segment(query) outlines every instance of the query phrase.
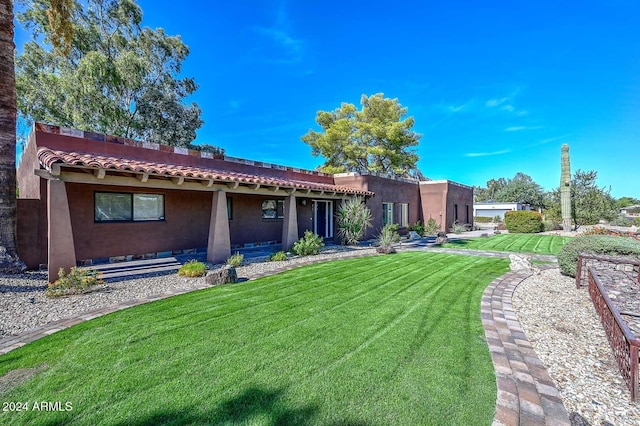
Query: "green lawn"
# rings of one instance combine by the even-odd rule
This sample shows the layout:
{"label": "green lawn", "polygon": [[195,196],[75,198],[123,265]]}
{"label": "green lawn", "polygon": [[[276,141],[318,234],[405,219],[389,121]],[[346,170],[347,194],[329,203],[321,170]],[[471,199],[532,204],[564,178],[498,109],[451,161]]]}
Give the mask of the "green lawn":
{"label": "green lawn", "polygon": [[491,251],[520,252],[538,254],[557,255],[567,241],[574,237],[566,237],[547,235],[525,234],[500,234],[486,238],[479,238],[459,240],[453,241],[442,246],[446,248],[460,248]]}
{"label": "green lawn", "polygon": [[128,309],[72,327],[0,357],[0,375],[17,369],[40,368],[31,379],[1,395],[3,401],[50,401],[71,402],[72,412],[1,412],[0,424],[207,424],[427,425],[432,424],[489,425],[493,418],[496,396],[495,377],[480,318],[480,297],[487,284],[508,270],[507,260],[435,253],[410,252],[312,265],[254,281],[208,289]]}

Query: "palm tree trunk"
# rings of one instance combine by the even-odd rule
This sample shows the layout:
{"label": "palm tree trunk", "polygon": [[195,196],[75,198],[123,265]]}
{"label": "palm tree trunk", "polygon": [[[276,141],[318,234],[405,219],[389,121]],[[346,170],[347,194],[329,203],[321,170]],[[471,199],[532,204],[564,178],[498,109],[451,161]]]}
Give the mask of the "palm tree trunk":
{"label": "palm tree trunk", "polygon": [[13,2],[9,0],[0,0],[0,273],[17,273],[25,269],[24,263],[18,259],[16,243],[16,141],[16,116],[17,112],[14,61],[14,43]]}

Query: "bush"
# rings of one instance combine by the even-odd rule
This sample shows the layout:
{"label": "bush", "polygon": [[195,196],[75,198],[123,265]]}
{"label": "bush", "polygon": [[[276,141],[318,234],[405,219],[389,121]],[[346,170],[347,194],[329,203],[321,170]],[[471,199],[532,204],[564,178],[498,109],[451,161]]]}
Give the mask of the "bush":
{"label": "bush", "polygon": [[45,293],[46,296],[51,297],[57,297],[75,294],[81,294],[90,290],[90,288],[96,285],[105,283],[98,277],[102,274],[93,268],[84,269],[72,267],[67,275],[64,268],[60,268],[58,273],[59,277],[54,283],[49,283]]}
{"label": "bush", "polygon": [[425,227],[423,223],[419,220],[414,224],[414,225],[410,227],[410,231],[414,231],[415,232],[422,237],[425,233]]}
{"label": "bush", "polygon": [[203,276],[207,273],[207,268],[205,264],[201,262],[194,260],[190,260],[190,261],[181,266],[178,271],[178,275],[189,277],[198,277]]}
{"label": "bush", "polygon": [[387,253],[393,252],[392,245],[400,241],[400,236],[398,232],[399,227],[398,224],[386,224],[381,230],[379,234],[376,239],[377,245],[383,248],[382,252]]}
{"label": "bush", "polygon": [[503,221],[503,220],[502,216],[498,215],[495,215],[493,218],[493,223],[502,223]]}
{"label": "bush", "polygon": [[626,227],[631,226],[632,222],[632,221],[625,216],[623,215],[619,215],[619,216],[610,221],[610,225]]}
{"label": "bush", "polygon": [[557,257],[559,266],[562,273],[575,278],[578,256],[579,253],[593,254],[598,254],[610,256],[623,256],[632,257],[640,259],[640,241],[634,240],[633,238],[604,235],[587,235],[574,238],[565,244]]}
{"label": "bush", "polygon": [[467,227],[465,225],[461,224],[460,224],[456,221],[455,221],[450,229],[451,234],[452,233],[459,234],[467,231]]}
{"label": "bush", "polygon": [[633,220],[633,225],[637,227],[640,227],[640,217],[634,217]]}
{"label": "bush", "polygon": [[505,213],[505,222],[507,230],[511,233],[536,233],[541,232],[543,228],[542,215],[538,212],[522,210],[523,211],[509,211]]}
{"label": "bush", "polygon": [[354,197],[342,203],[338,209],[337,215],[338,231],[338,235],[341,239],[343,244],[354,245],[364,237],[367,228],[371,227],[371,223],[372,219],[370,210],[366,206],[361,197]]}
{"label": "bush", "polygon": [[239,267],[242,263],[244,259],[244,255],[239,253],[240,252],[237,252],[231,256],[226,260],[226,264],[231,266],[234,267]]}
{"label": "bush", "polygon": [[435,235],[439,230],[440,229],[440,225],[432,218],[430,218],[427,222],[425,228],[425,235]]}
{"label": "bush", "polygon": [[481,216],[474,216],[474,222],[479,223],[488,223],[492,222],[492,218],[491,217]]}
{"label": "bush", "polygon": [[268,261],[284,261],[288,260],[288,258],[287,254],[283,251],[279,251],[275,253],[273,253],[269,256]]}
{"label": "bush", "polygon": [[556,230],[558,226],[555,222],[549,220],[545,220],[544,222],[543,220],[543,229],[545,232],[552,231]]}
{"label": "bush", "polygon": [[304,235],[301,239],[294,243],[292,250],[293,253],[301,256],[314,255],[319,254],[320,250],[324,245],[323,238],[312,232],[307,230]]}

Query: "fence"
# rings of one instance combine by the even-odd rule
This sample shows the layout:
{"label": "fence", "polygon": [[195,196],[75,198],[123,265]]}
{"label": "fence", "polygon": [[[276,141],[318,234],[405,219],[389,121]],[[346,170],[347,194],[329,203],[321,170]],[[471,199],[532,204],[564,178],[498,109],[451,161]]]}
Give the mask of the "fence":
{"label": "fence", "polygon": [[640,260],[632,258],[585,254],[581,253],[578,258],[576,274],[576,288],[585,287],[589,284],[589,276],[588,268],[591,267],[599,274],[616,271],[625,275],[630,279],[635,281],[640,282]]}
{"label": "fence", "polygon": [[587,267],[589,292],[595,308],[599,315],[610,345],[619,368],[624,380],[631,392],[631,397],[634,401],[638,395],[639,385],[638,369],[639,367],[639,353],[640,341],[633,334],[608,296],[598,276],[603,271],[597,269],[592,266]]}

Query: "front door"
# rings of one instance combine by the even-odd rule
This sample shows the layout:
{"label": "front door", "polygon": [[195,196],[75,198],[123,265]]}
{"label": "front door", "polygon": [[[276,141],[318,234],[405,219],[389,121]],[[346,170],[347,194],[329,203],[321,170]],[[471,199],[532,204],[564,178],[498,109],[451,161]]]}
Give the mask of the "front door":
{"label": "front door", "polygon": [[314,200],[313,203],[314,232],[325,239],[333,237],[333,202],[326,200]]}

